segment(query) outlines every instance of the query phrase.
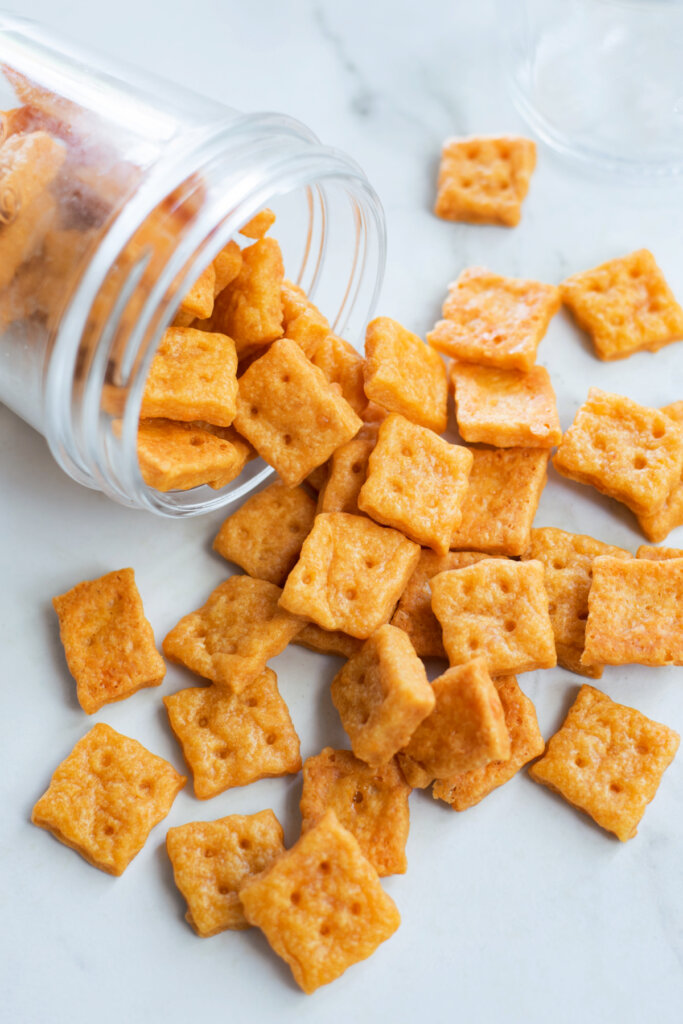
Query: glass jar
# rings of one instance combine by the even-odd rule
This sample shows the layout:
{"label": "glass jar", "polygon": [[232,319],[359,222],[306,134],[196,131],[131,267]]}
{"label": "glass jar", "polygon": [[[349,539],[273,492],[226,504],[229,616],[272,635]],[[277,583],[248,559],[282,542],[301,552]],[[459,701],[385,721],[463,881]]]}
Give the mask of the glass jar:
{"label": "glass jar", "polygon": [[[56,460],[72,478],[126,505],[172,516],[201,514],[242,497],[272,471],[256,458],[231,485],[216,491],[207,486],[164,494],[144,484],[136,452],[139,413],[146,376],[157,346],[185,294],[211,260],[255,213],[267,205],[277,213],[277,238],[282,248],[287,276],[300,285],[331,321],[332,329],[356,345],[377,298],[385,262],[385,227],[380,203],[361,169],[343,153],[321,145],[310,129],[287,117],[274,114],[243,114],[147,74],[80,51],[75,45],[27,20],[0,13],[0,191],[0,400],[44,435]],[[22,175],[17,152],[30,139]]]}
{"label": "glass jar", "polygon": [[683,175],[683,1],[675,0],[498,0],[499,22],[512,90],[517,106],[538,135],[560,152],[632,179],[662,178]]}

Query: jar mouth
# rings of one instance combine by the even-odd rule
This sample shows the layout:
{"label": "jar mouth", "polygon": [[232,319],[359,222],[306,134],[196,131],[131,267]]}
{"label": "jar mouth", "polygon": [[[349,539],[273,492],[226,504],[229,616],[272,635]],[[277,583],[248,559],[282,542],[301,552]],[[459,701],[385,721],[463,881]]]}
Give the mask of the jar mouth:
{"label": "jar mouth", "polygon": [[[274,472],[259,459],[253,460],[233,483],[217,492],[206,485],[186,491],[158,491],[144,483],[137,458],[138,421],[146,377],[159,342],[187,291],[212,259],[262,206],[284,207],[287,239],[281,239],[287,274],[321,306],[336,331],[357,347],[365,324],[375,305],[383,279],[386,245],[382,205],[360,168],[347,155],[319,144],[315,136],[301,124],[282,115],[264,114],[237,117],[202,132],[164,159],[163,172],[150,175],[113,224],[92,258],[62,319],[46,381],[46,431],[54,457],[72,477],[123,504],[174,517],[199,515],[239,500]],[[144,251],[120,273],[120,256],[160,199],[185,186],[191,199],[192,187],[205,189],[204,201],[162,258],[148,294],[140,294],[150,253]],[[85,342],[94,308],[108,287],[107,322],[95,344]],[[86,358],[87,368],[78,381],[78,361]],[[112,380],[118,401],[110,402]]]}

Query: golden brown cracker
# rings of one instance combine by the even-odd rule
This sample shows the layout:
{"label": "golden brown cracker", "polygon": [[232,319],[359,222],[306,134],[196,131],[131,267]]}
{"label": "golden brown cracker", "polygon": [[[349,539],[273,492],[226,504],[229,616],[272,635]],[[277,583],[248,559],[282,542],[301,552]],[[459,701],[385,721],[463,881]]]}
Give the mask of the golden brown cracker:
{"label": "golden brown cracker", "polygon": [[220,251],[213,260],[215,281],[214,286],[214,298],[228,286],[239,275],[242,265],[242,251],[239,246],[234,240],[230,240]]}
{"label": "golden brown cracker", "polygon": [[473,462],[461,510],[463,519],[451,536],[450,545],[452,549],[473,549],[496,555],[519,556],[527,549],[533,521],[547,477],[548,449],[532,449],[507,448],[503,449],[471,449]]}
{"label": "golden brown cracker", "polygon": [[216,268],[212,261],[203,271],[183,298],[176,315],[185,313],[190,319],[190,323],[196,318],[201,320],[209,318],[212,314],[214,303],[214,297],[216,293]]}
{"label": "golden brown cracker", "polygon": [[664,560],[674,558],[683,558],[683,549],[674,548],[649,545],[641,545],[637,550],[636,557],[641,559],[658,560]]}
{"label": "golden brown cracker", "polygon": [[313,355],[318,345],[327,338],[330,333],[330,326],[328,321],[318,309],[308,298],[302,288],[285,279],[282,286],[281,295],[283,314],[283,328],[285,336],[297,342],[304,352],[309,358]]}
{"label": "golden brown cracker", "polygon": [[278,606],[281,589],[268,581],[244,576],[232,576],[215,588],[202,608],[187,615],[169,632],[163,643],[164,652],[170,660],[184,664],[198,674],[239,692],[262,673],[268,660],[283,650],[303,625],[303,621]]}
{"label": "golden brown cracker", "polygon": [[106,704],[124,699],[144,687],[159,685],[165,676],[165,663],[156,648],[152,628],[145,616],[133,569],[128,568],[109,573],[95,580],[81,582],[67,592],[54,598],[52,603],[59,618],[60,634],[68,666],[77,684],[77,696],[82,708],[90,715]]}
{"label": "golden brown cracker", "polygon": [[338,630],[326,630],[312,622],[307,622],[296,636],[292,642],[297,645],[319,652],[332,654],[346,658],[351,658],[361,649],[363,641]]}
{"label": "golden brown cracker", "polygon": [[683,429],[668,416],[656,409],[644,407],[626,397],[591,388],[586,402],[578,411],[572,425],[564,435],[553,461],[555,468],[566,477],[594,487],[602,493],[622,502],[638,515],[648,515],[661,510],[673,487],[680,481],[683,462]]}
{"label": "golden brown cracker", "polygon": [[535,362],[538,345],[546,333],[550,321],[561,306],[560,288],[535,281],[506,277],[494,273],[482,267],[471,267],[464,270],[450,288],[442,310],[442,318],[427,336],[428,343],[438,350],[457,360],[505,369],[515,369],[526,372],[530,371]]}
{"label": "golden brown cracker", "polygon": [[312,528],[316,512],[316,503],[301,487],[289,488],[277,481],[246,500],[242,506],[224,521],[213,543],[214,550],[228,560],[242,567],[249,575],[281,586],[297,560],[304,540]]}
{"label": "golden brown cracker", "polygon": [[433,797],[447,802],[455,811],[463,811],[477,804],[494,790],[507,782],[526,764],[544,752],[544,742],[540,732],[533,703],[521,690],[515,676],[493,680],[503,708],[505,722],[510,738],[510,758],[505,761],[493,762],[481,768],[434,782]]}
{"label": "golden brown cracker", "polygon": [[651,720],[635,709],[616,703],[594,687],[583,685],[560,730],[550,739],[544,756],[530,768],[530,777],[558,793],[576,807],[586,812],[598,825],[612,832],[623,842],[633,837],[647,806],[655,796],[664,772],[675,756],[680,739],[677,733],[665,726]]}
{"label": "golden brown cracker", "polygon": [[142,848],[152,828],[167,815],[176,796],[187,780],[166,761],[153,754],[135,740],[125,736],[103,723],[97,723],[75,746],[71,753],[57,768],[46,791],[33,808],[31,819],[34,824],[49,831],[60,841],[78,852],[92,865],[110,874],[119,876]]}
{"label": "golden brown cracker", "polygon": [[251,239],[261,239],[265,235],[276,220],[276,215],[271,209],[266,207],[261,210],[250,219],[240,230],[240,234]]}
{"label": "golden brown cracker", "polygon": [[258,779],[296,773],[301,767],[300,744],[286,705],[279,692],[275,673],[267,668],[238,693],[220,686],[189,687],[163,699],[172,729],[182,748],[185,759],[193,774],[195,795],[200,799],[208,799],[229,788],[246,785]]}
{"label": "golden brown cracker", "polygon": [[415,423],[439,433],[445,431],[447,424],[447,403],[448,391],[445,365],[439,355],[419,338],[388,317],[377,317],[368,324],[365,343],[365,393],[368,399],[390,412],[398,413]]}
{"label": "golden brown cracker", "polygon": [[396,603],[419,559],[420,548],[397,531],[380,526],[366,518],[342,513],[327,513],[316,516],[312,531],[304,542],[299,560],[287,579],[281,600],[282,607],[329,630],[339,630],[359,639],[365,639],[390,618]]}
{"label": "golden brown cracker", "polygon": [[490,137],[448,138],[443,146],[437,184],[437,195],[434,211],[442,219],[480,224],[498,224],[511,227],[518,225],[521,215],[521,204],[527,193],[530,179],[536,163],[536,147],[532,140],[513,136]]}
{"label": "golden brown cracker", "polygon": [[364,855],[376,869],[380,877],[405,872],[407,868],[405,849],[409,828],[409,812],[408,799],[410,791],[394,759],[374,769],[357,758],[349,750],[336,750],[326,746],[319,755],[305,759],[303,766],[303,787],[300,805],[303,832],[308,831],[330,808],[334,811],[340,823],[354,835]]}
{"label": "golden brown cracker", "polygon": [[[646,537],[654,543],[664,540],[673,529],[683,525],[683,477],[672,488],[664,504],[660,510],[649,515],[638,515],[638,522]],[[679,426],[683,426],[683,401],[678,401],[662,407],[661,411],[677,422]]]}
{"label": "golden brown cracker", "polygon": [[274,951],[288,963],[297,982],[306,994],[336,979],[350,966],[370,956],[399,926],[400,916],[392,900],[382,889],[376,870],[363,855],[356,839],[337,820],[332,810],[301,836],[295,845],[259,876],[247,882],[239,892],[248,922],[261,928]]}
{"label": "golden brown cracker", "polygon": [[554,392],[548,372],[544,367],[535,366],[528,372],[483,367],[465,363],[453,362],[450,369],[450,377],[455,395],[456,417],[460,433],[467,442],[491,444],[497,447],[550,448],[559,443],[562,436]]}
{"label": "golden brown cracker", "polygon": [[358,496],[367,476],[368,461],[375,444],[374,440],[357,437],[336,449],[329,462],[329,471],[319,493],[318,512],[342,512],[357,515],[363,515],[358,506]]}
{"label": "golden brown cracker", "polygon": [[603,360],[621,359],[644,349],[655,352],[665,345],[683,337],[683,310],[677,302],[651,252],[642,249],[620,258],[609,261],[593,269],[571,276],[560,285],[563,302],[570,308],[578,323],[591,336],[597,356]]}
{"label": "golden brown cracker", "polygon": [[253,363],[240,379],[235,427],[276,470],[286,485],[292,487],[301,483],[311,471],[327,460],[334,450],[352,438],[363,425],[347,402],[328,382],[321,370],[311,364],[296,343],[288,339],[282,339],[272,344],[267,353]]}
{"label": "golden brown cracker", "polygon": [[271,809],[251,815],[232,815],[213,821],[197,821],[169,829],[166,839],[166,848],[173,867],[175,884],[188,904],[186,919],[201,937],[213,936],[227,929],[244,929],[248,927],[237,892],[244,881],[265,869],[285,851],[283,829]]}
{"label": "golden brown cracker", "polygon": [[402,630],[387,624],[379,628],[365,643],[359,653],[349,660],[333,680],[331,694],[354,753],[360,759],[373,766],[385,764],[407,744],[418,725],[434,708],[435,699],[423,665],[417,656],[408,637]]}
{"label": "golden brown cracker", "polygon": [[275,239],[265,238],[242,250],[242,263],[238,274],[216,297],[211,318],[211,330],[228,335],[234,340],[239,359],[266,346],[274,340],[282,336],[282,313],[281,288],[285,273],[280,248]]}
{"label": "golden brown cracker", "polygon": [[160,419],[142,419],[139,424],[137,440],[137,451],[141,474],[147,485],[164,492],[174,490],[185,490],[205,484],[222,487],[240,475],[248,459],[250,451],[249,446],[238,436],[231,435],[232,440],[196,424]]}
{"label": "golden brown cracker", "polygon": [[654,666],[683,664],[683,558],[656,560],[638,558],[625,560],[602,555],[594,560],[592,583],[588,598],[585,647],[582,663],[586,665],[603,665],[640,664]]}
{"label": "golden brown cracker", "polygon": [[353,346],[346,340],[330,332],[324,339],[317,344],[311,357],[313,364],[319,368],[331,384],[338,385],[344,398],[358,415],[363,415],[368,403],[364,388],[364,361]]}
{"label": "golden brown cracker", "polygon": [[481,655],[485,657],[490,674],[496,676],[553,667],[557,662],[542,563],[535,561],[520,563],[492,557],[467,567],[441,573],[431,579],[432,607],[442,627],[444,645],[451,665],[459,665]]}

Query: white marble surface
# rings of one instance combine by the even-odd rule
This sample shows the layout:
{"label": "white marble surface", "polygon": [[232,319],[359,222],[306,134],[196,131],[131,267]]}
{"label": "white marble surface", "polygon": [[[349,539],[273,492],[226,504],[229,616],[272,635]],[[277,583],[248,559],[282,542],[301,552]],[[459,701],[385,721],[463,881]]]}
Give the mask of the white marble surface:
{"label": "white marble surface", "polygon": [[[0,1019],[8,1024],[223,1021],[369,1022],[378,1020],[504,1022],[677,1022],[683,1005],[683,754],[668,772],[636,839],[623,846],[522,774],[477,807],[458,816],[419,792],[412,796],[408,875],[385,880],[404,917],[400,930],[373,958],[312,997],[303,997],[256,931],[198,940],[186,924],[163,846],[163,824],[120,880],[101,874],[27,821],[56,764],[91,724],[77,705],[61,651],[49,596],[110,569],[132,563],[158,638],[225,576],[225,566],[209,549],[220,516],[187,522],[160,521],[116,506],[69,481],[54,464],[39,436],[0,408],[0,647],[2,654],[0,773]],[[521,226],[515,230],[448,225],[429,214],[441,138],[453,133],[519,130],[521,126],[498,72],[491,1],[461,2],[250,2],[85,3],[24,0],[15,9],[244,109],[282,109],[309,124],[325,140],[351,152],[362,163],[385,204],[389,233],[389,262],[380,308],[420,333],[431,327],[447,282],[470,262],[550,281],[645,244],[653,249],[679,296],[683,295],[683,196],[671,186],[633,188],[586,175],[542,149]],[[540,349],[540,361],[552,371],[565,428],[592,383],[656,405],[683,397],[683,346],[608,366],[593,359],[584,339],[561,313]],[[293,647],[273,662],[302,740],[303,756],[344,740],[327,693],[337,663]],[[641,540],[627,511],[551,474],[536,524],[564,526],[634,549]],[[283,818],[288,843],[298,836],[299,779],[264,781],[199,804],[189,789],[176,800],[166,825],[271,807]],[[683,732],[683,670],[608,669],[601,685],[610,695]],[[183,766],[159,699],[189,682],[189,674],[171,667],[163,686],[102,710],[93,719],[109,723]],[[522,677],[547,737],[557,728],[581,680],[560,669]],[[682,529],[669,542],[683,547]]]}

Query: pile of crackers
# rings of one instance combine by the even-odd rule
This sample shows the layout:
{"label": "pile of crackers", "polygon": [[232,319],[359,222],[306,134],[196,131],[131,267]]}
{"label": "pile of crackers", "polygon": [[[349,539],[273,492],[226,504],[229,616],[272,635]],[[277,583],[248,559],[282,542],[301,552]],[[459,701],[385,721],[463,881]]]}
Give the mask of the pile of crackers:
{"label": "pile of crackers", "polygon": [[[250,270],[220,304],[241,364],[229,427],[276,470],[279,478],[227,517],[213,543],[216,552],[245,571],[220,583],[201,607],[183,616],[162,642],[165,657],[198,675],[197,683],[163,699],[200,800],[265,777],[303,772],[301,838],[288,850],[272,810],[189,823],[169,830],[166,843],[190,923],[201,936],[257,925],[308,993],[368,956],[399,927],[399,914],[379,878],[405,871],[409,792],[420,787],[460,812],[477,803],[531,762],[530,777],[554,790],[622,840],[631,839],[680,743],[676,732],[584,684],[560,731],[544,744],[533,704],[518,685],[517,675],[557,665],[596,680],[606,664],[683,665],[683,551],[643,545],[636,555],[594,538],[532,525],[554,446],[557,470],[628,505],[649,539],[660,540],[683,520],[683,402],[658,410],[594,389],[563,436],[549,373],[535,363],[538,344],[563,300],[594,338],[600,358],[623,357],[640,348],[655,349],[683,335],[683,315],[649,252],[636,253],[554,286],[470,268],[451,286],[439,321],[425,342],[389,317],[368,324],[364,358],[328,331],[327,321],[304,294],[270,273],[272,249],[262,237],[240,256]],[[186,781],[170,764],[100,723],[78,743],[34,808],[33,819],[106,872],[121,874]],[[165,671],[130,568],[79,584],[54,600],[66,655],[82,707],[89,713],[162,680]],[[299,738],[269,662],[291,642],[344,659],[330,689],[351,749],[326,748],[302,762]],[[142,413],[163,420],[188,380],[187,362],[202,364],[192,341],[188,350],[163,347],[151,372]],[[471,169],[448,184],[453,142],[440,181],[462,213],[476,178],[476,161],[494,153],[496,177],[485,167],[489,217],[502,162],[518,166],[515,139],[504,145],[462,143]],[[459,441],[447,439],[449,391],[454,395]],[[449,666],[430,682],[423,659],[442,658]],[[280,309],[279,333],[271,338],[275,307]],[[211,336],[202,326],[173,328]]]}

